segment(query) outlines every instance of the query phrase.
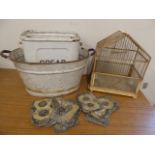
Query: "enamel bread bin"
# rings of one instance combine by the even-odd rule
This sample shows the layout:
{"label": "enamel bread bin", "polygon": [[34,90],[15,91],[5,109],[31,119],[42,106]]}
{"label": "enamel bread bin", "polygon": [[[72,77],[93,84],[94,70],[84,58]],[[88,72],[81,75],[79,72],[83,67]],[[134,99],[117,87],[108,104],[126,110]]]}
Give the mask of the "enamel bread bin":
{"label": "enamel bread bin", "polygon": [[26,31],[21,34],[21,47],[23,50],[26,62],[35,62],[46,63],[61,62],[78,60],[80,45],[80,40],[79,36],[75,33],[70,33],[50,32],[44,32],[30,31]]}

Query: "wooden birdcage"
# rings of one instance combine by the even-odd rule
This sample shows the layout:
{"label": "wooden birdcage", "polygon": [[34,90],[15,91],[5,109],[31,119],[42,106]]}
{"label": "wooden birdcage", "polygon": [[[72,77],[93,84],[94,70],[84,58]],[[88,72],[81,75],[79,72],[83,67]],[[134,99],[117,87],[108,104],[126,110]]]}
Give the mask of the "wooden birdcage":
{"label": "wooden birdcage", "polygon": [[89,89],[92,91],[97,91],[102,92],[122,95],[129,96],[136,98],[138,92],[145,73],[151,58],[146,52],[129,34],[119,31],[118,31],[104,39],[98,42],[96,48],[96,53],[94,63]]}

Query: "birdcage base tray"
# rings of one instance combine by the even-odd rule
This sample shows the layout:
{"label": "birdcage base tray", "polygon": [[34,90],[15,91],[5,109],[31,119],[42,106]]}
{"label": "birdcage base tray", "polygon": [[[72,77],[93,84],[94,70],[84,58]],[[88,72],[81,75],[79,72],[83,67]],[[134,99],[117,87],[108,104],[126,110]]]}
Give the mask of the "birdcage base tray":
{"label": "birdcage base tray", "polygon": [[94,91],[106,93],[119,95],[126,96],[130,97],[137,98],[137,94],[129,92],[128,92],[117,90],[110,89],[106,88],[94,87],[90,86],[92,87],[89,86],[89,89],[92,93]]}

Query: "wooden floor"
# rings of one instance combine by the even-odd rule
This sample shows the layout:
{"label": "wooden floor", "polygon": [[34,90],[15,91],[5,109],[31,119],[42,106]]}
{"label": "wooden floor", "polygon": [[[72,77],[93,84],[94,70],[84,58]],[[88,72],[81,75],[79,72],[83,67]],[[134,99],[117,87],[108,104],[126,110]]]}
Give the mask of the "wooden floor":
{"label": "wooden floor", "polygon": [[[58,134],[51,128],[41,127],[37,127],[31,124],[31,105],[34,99],[35,100],[39,98],[31,96],[25,91],[24,86],[16,70],[0,69],[0,134]],[[90,122],[86,121],[82,112],[81,112],[79,121],[78,125],[71,129],[60,134],[155,134],[155,108],[151,107],[149,103],[140,91],[137,99],[129,98],[130,97],[114,96],[113,94],[113,98],[118,100],[120,103],[120,109],[111,115],[110,122],[108,127],[103,127]],[[65,96],[64,98],[70,98],[75,99],[77,93],[87,90],[87,82],[85,77],[83,77],[81,84],[80,90],[77,92],[70,95]],[[105,95],[102,93],[93,93],[98,96]]]}

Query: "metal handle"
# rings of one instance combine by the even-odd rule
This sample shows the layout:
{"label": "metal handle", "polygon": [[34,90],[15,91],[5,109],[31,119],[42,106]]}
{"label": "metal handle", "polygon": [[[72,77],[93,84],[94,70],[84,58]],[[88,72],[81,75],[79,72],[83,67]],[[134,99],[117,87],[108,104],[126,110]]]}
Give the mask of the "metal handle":
{"label": "metal handle", "polygon": [[91,74],[94,61],[94,56],[96,52],[95,49],[91,48],[89,49],[88,50],[89,56],[89,60],[87,64],[87,70],[88,80],[90,78],[90,74]]}
{"label": "metal handle", "polygon": [[95,53],[96,52],[95,49],[91,48],[89,49],[88,50],[89,56],[93,56]]}
{"label": "metal handle", "polygon": [[0,54],[3,58],[7,59],[9,56],[11,52],[11,51],[8,50],[4,50],[0,52]]}

